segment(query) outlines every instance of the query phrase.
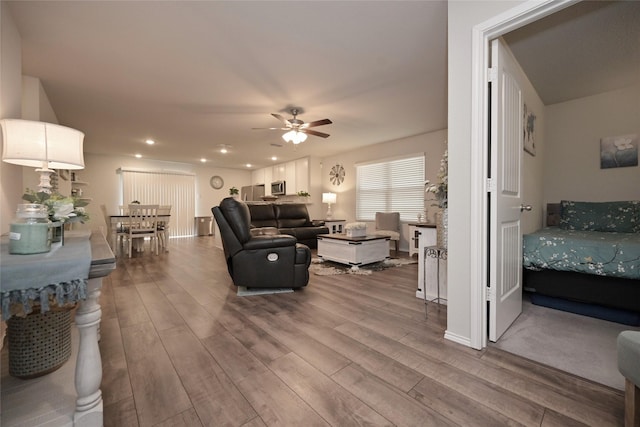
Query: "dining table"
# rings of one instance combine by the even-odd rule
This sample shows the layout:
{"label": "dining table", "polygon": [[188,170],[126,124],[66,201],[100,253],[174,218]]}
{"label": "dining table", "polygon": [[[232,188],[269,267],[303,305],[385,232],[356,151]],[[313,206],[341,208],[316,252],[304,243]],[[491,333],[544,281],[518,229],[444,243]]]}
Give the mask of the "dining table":
{"label": "dining table", "polygon": [[[129,214],[114,214],[109,216],[110,220],[110,241],[111,247],[114,252],[117,247],[117,235],[120,225],[127,222],[129,218]],[[158,214],[157,218],[158,222],[163,222],[168,223],[170,220],[171,214]]]}

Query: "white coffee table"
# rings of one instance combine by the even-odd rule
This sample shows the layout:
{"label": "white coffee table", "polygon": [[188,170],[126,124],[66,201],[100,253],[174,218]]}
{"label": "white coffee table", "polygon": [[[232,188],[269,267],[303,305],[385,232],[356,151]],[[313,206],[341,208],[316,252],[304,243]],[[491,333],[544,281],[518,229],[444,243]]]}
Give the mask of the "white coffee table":
{"label": "white coffee table", "polygon": [[389,237],[383,236],[373,236],[349,237],[344,234],[323,234],[318,236],[317,256],[322,260],[328,260],[343,264],[350,265],[354,268],[364,265],[385,260],[389,258]]}

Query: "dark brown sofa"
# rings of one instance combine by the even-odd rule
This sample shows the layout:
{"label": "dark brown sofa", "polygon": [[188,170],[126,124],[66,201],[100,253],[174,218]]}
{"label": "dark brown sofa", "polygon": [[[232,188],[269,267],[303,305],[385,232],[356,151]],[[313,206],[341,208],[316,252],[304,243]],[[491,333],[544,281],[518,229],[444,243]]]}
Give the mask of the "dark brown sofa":
{"label": "dark brown sofa", "polygon": [[329,230],[322,221],[311,221],[308,212],[306,205],[302,203],[285,203],[281,204],[265,203],[258,203],[254,204],[248,203],[251,217],[251,225],[256,228],[271,227],[277,228],[279,233],[290,235],[296,237],[297,241],[311,248],[317,248],[317,236],[320,234],[328,234]]}

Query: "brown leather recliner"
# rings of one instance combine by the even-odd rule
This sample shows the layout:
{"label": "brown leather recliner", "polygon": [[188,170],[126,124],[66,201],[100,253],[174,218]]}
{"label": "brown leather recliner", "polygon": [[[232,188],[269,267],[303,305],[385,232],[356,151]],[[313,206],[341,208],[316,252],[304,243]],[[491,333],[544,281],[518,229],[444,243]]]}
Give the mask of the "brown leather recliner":
{"label": "brown leather recliner", "polygon": [[289,235],[275,234],[256,234],[251,232],[251,219],[249,209],[244,202],[229,197],[222,200],[219,206],[213,207],[212,211],[220,231],[226,261],[229,273],[235,285],[251,288],[299,288],[307,285],[309,278],[308,268],[311,260],[311,250],[305,245],[298,243],[295,237]]}

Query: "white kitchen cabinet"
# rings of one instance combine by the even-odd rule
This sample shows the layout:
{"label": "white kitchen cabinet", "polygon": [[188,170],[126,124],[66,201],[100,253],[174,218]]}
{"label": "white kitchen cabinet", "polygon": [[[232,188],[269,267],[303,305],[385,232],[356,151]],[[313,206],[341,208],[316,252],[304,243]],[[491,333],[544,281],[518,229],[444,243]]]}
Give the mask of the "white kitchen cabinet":
{"label": "white kitchen cabinet", "polygon": [[309,191],[310,182],[309,173],[309,158],[305,157],[300,159],[278,164],[252,172],[252,184],[265,184],[265,195],[271,195],[271,188],[270,184],[275,181],[286,181],[286,195],[295,195],[300,191]]}
{"label": "white kitchen cabinet", "polygon": [[309,192],[309,187],[310,182],[309,175],[309,159],[310,158],[306,157],[301,159],[297,159],[295,162],[296,186],[295,192],[306,191],[304,192]]}
{"label": "white kitchen cabinet", "polygon": [[285,170],[286,192],[287,195],[295,195],[297,192],[297,187],[296,183],[297,179],[296,174],[296,161],[290,161],[285,164]]}
{"label": "white kitchen cabinet", "polygon": [[282,181],[286,179],[285,164],[286,163],[281,163],[283,164],[278,164],[273,166],[272,169],[272,181]]}
{"label": "white kitchen cabinet", "polygon": [[264,177],[265,191],[265,195],[270,196],[271,194],[271,182],[274,181],[273,176],[273,171],[272,167],[266,167],[268,168],[264,168]]}
{"label": "white kitchen cabinet", "polygon": [[252,184],[255,185],[267,184],[265,181],[265,168],[263,168],[252,171]]}

